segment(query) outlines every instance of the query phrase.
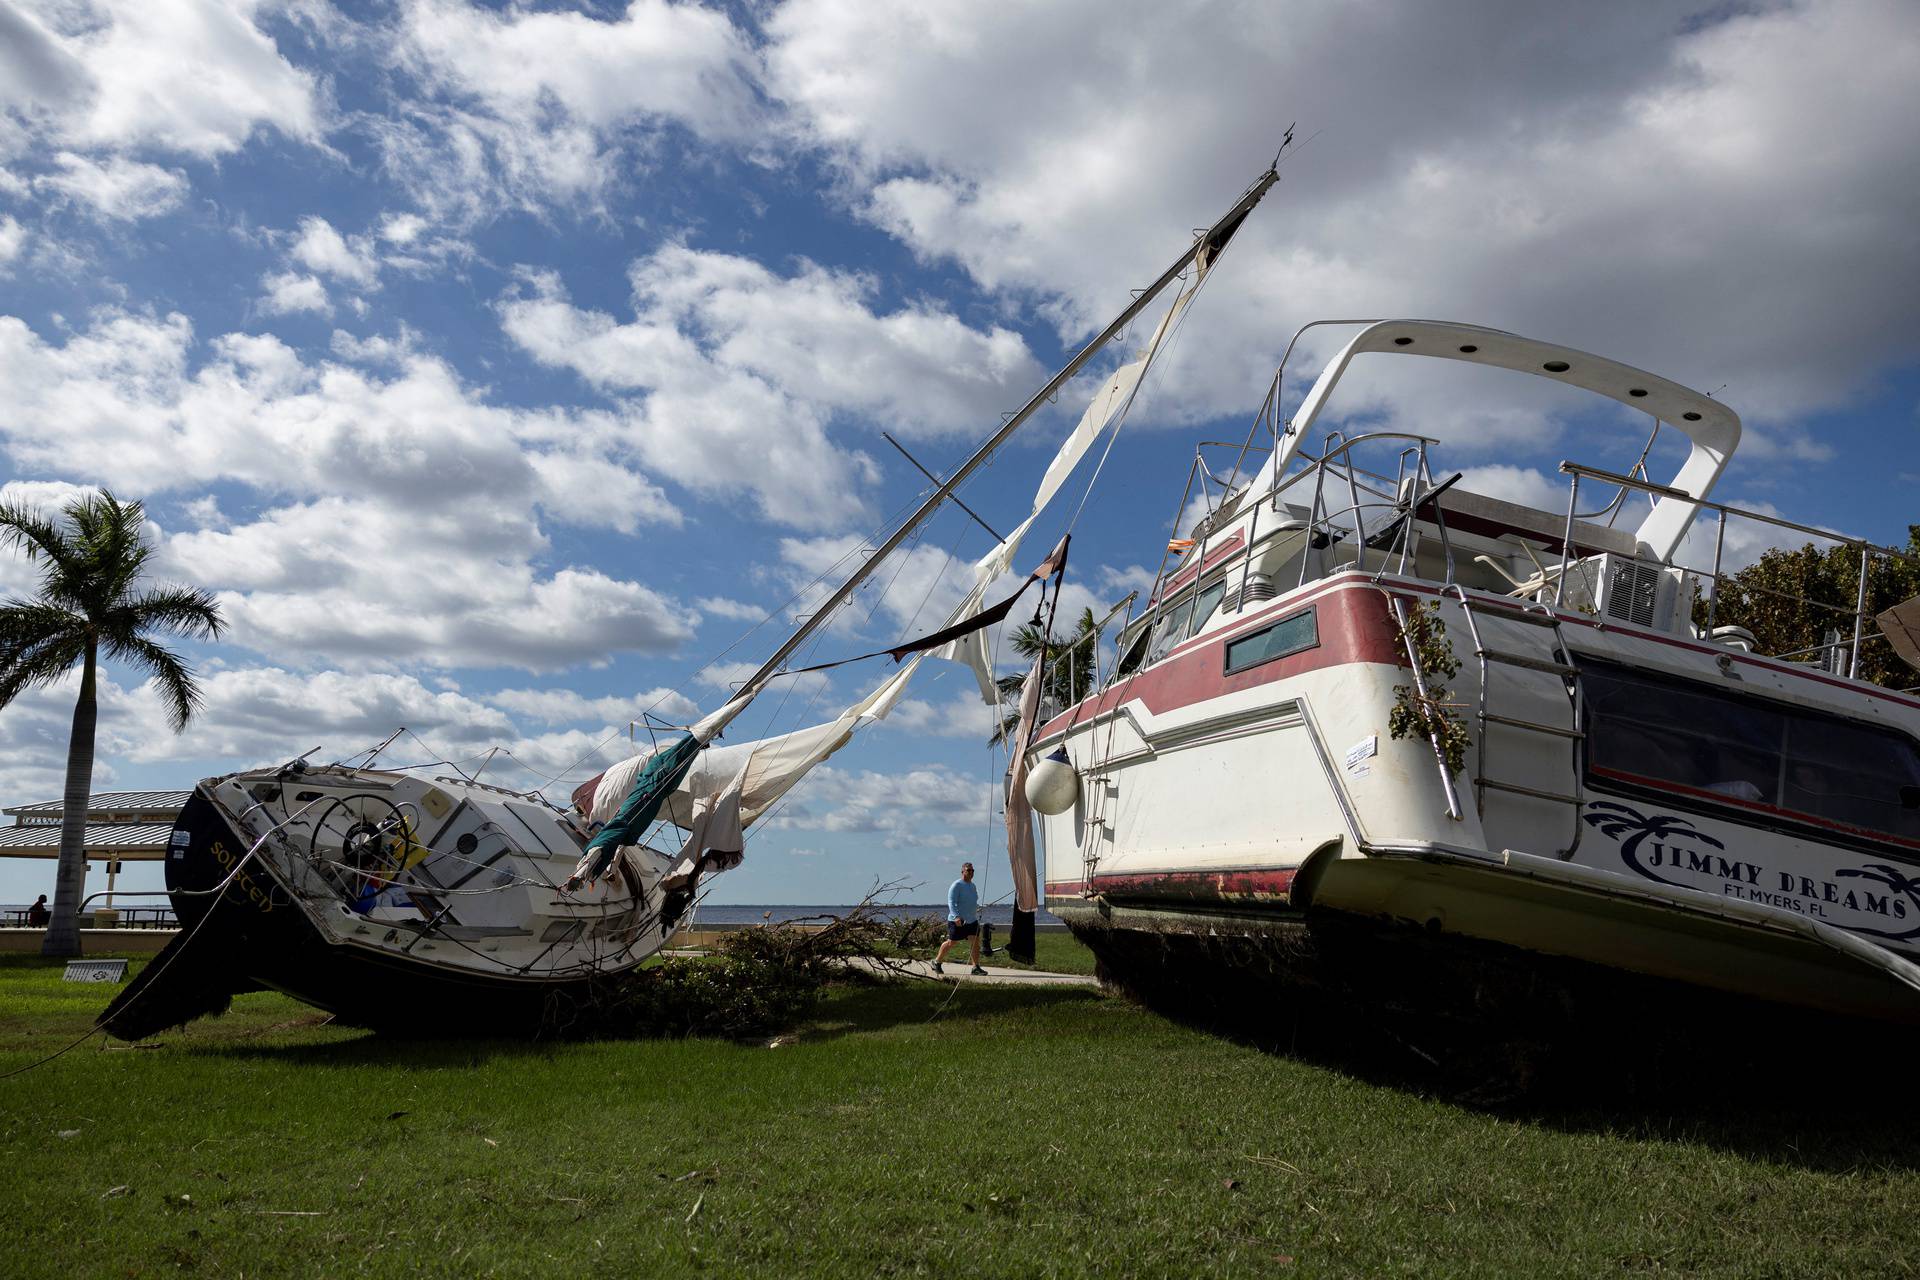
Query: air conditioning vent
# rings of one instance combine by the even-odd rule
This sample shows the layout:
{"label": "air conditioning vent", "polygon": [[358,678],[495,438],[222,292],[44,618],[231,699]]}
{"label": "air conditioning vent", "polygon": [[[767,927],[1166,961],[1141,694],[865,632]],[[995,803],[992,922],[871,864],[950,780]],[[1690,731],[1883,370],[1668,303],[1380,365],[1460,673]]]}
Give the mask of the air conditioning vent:
{"label": "air conditioning vent", "polygon": [[1653,626],[1662,575],[1657,567],[1622,558],[1613,559],[1606,592],[1605,611],[1610,617],[1642,626]]}
{"label": "air conditioning vent", "polygon": [[1674,630],[1688,605],[1689,595],[1674,572],[1658,564],[1608,553],[1579,560],[1569,567],[1559,602],[1564,609],[1660,630]]}

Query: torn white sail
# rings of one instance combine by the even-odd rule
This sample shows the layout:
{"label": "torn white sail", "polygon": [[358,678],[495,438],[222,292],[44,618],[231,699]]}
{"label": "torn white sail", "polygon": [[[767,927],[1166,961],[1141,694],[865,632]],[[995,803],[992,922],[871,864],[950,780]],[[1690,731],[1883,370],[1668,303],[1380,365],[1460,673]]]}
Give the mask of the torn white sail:
{"label": "torn white sail", "polygon": [[[1113,372],[1104,382],[1058,450],[1040,482],[1028,517],[974,565],[974,586],[953,613],[954,620],[978,611],[992,583],[1007,572],[1023,538],[1105,430],[1124,417],[1149,367],[1208,274],[1212,259],[1204,256],[1197,260],[1194,277],[1176,298],[1137,357]],[[983,629],[930,652],[929,656],[963,662],[972,668],[984,702],[997,706],[999,698],[993,675],[988,633]]]}

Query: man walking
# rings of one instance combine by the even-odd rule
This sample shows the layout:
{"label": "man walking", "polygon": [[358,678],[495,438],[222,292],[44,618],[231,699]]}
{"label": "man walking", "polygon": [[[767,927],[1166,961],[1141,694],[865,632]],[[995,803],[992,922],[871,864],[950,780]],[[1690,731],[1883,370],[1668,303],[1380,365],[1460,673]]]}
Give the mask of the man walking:
{"label": "man walking", "polygon": [[933,963],[934,973],[944,975],[943,962],[952,946],[963,937],[971,941],[972,975],[986,976],[986,971],[979,965],[980,929],[978,914],[978,887],[973,883],[974,867],[970,861],[962,865],[961,878],[953,883],[949,890],[948,905],[947,938],[941,945]]}

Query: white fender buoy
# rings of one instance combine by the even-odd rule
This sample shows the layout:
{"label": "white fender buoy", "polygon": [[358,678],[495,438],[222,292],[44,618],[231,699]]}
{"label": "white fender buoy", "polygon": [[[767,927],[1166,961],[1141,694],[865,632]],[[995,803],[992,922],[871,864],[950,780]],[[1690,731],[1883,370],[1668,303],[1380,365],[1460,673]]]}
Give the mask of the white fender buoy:
{"label": "white fender buoy", "polygon": [[1062,746],[1033,767],[1026,780],[1024,789],[1027,800],[1035,811],[1050,816],[1061,814],[1072,808],[1079,796],[1079,778]]}

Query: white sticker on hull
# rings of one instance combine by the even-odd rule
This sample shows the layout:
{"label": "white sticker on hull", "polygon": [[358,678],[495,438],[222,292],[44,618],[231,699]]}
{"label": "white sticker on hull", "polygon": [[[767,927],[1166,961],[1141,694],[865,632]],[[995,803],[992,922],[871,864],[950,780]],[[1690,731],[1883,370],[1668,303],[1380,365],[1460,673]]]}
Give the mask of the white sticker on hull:
{"label": "white sticker on hull", "polygon": [[1622,861],[1632,871],[1658,883],[1731,897],[1801,914],[1865,936],[1896,941],[1920,938],[1920,880],[1887,863],[1865,863],[1819,875],[1806,875],[1758,861],[1752,855],[1730,854],[1720,840],[1698,829],[1687,819],[1669,815],[1646,814],[1619,802],[1596,801],[1589,804],[1583,820],[1617,843]]}
{"label": "white sticker on hull", "polygon": [[1368,760],[1378,754],[1378,735],[1370,735],[1347,748],[1345,755],[1345,767],[1351,777],[1362,778],[1369,776],[1371,767]]}

